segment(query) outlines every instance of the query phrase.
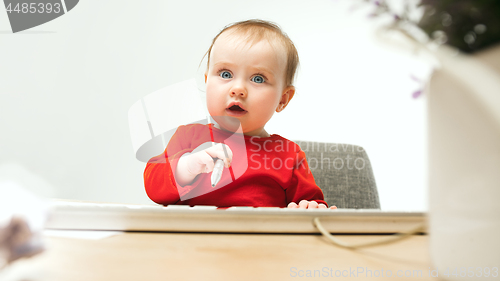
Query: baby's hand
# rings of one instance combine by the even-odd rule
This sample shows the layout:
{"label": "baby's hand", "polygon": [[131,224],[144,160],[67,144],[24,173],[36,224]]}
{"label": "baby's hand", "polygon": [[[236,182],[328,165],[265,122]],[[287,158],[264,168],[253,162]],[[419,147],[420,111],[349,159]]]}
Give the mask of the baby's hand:
{"label": "baby's hand", "polygon": [[[226,145],[222,143],[218,143],[214,146],[210,141],[199,146],[195,149],[188,155],[186,155],[187,165],[187,170],[191,173],[197,175],[201,173],[208,173],[212,172],[214,168],[215,160],[220,159],[224,160],[224,164],[226,168],[229,168],[231,162],[233,154],[231,149]],[[225,156],[227,151],[227,157]]]}
{"label": "baby's hand", "polygon": [[228,169],[232,161],[233,154],[229,146],[222,143],[218,143],[214,146],[210,141],[197,147],[193,152],[184,154],[179,160],[176,171],[176,180],[179,185],[183,186],[192,182],[197,175],[201,173],[209,173],[213,171],[216,159],[220,159],[224,160],[224,166]]}
{"label": "baby's hand", "polygon": [[[315,201],[313,201],[301,200],[298,205],[294,202],[289,203],[287,207],[290,208],[309,209],[315,209],[317,208],[322,209],[326,209],[327,207],[325,204],[321,203],[319,204]],[[337,209],[337,207],[336,206],[332,206],[328,209]]]}

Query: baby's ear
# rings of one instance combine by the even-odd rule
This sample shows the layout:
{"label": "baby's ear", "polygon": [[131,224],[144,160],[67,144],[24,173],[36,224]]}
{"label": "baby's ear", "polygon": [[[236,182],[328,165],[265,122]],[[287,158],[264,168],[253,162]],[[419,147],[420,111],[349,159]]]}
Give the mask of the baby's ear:
{"label": "baby's ear", "polygon": [[293,86],[288,86],[283,92],[280,102],[276,110],[276,112],[281,112],[288,104],[293,97],[295,93],[295,87]]}

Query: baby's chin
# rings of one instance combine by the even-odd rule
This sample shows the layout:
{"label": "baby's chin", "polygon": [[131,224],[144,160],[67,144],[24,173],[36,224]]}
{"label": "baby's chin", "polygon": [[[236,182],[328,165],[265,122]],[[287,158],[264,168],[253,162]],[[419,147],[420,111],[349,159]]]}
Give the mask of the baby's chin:
{"label": "baby's chin", "polygon": [[220,128],[221,129],[232,132],[237,133],[239,133],[244,134],[243,130],[241,126],[241,122],[236,118],[228,116],[212,116],[212,118],[216,121]]}

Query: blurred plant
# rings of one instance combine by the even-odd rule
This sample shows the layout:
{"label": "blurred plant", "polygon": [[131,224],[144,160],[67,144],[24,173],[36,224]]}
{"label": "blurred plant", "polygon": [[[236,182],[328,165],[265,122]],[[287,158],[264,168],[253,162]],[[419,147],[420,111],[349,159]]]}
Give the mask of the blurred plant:
{"label": "blurred plant", "polygon": [[396,13],[387,0],[366,0],[364,1],[374,5],[375,9],[370,15],[370,17],[376,17],[391,16],[393,19],[386,27],[390,29],[395,29],[412,38],[422,43],[426,43],[430,40],[438,44],[446,44],[456,48],[466,53],[472,53],[500,42],[500,0],[422,0],[418,1],[404,0],[402,12]]}
{"label": "blurred plant", "polygon": [[[466,53],[472,53],[496,44],[500,43],[500,0],[384,0],[363,0],[374,8],[369,15],[370,18],[378,18],[388,20],[382,27],[386,30],[393,30],[418,43],[414,46],[426,49],[430,47],[445,44]],[[413,75],[409,75],[411,79],[419,84],[419,88],[412,93],[413,99],[421,96],[426,83],[425,79],[420,79]]]}

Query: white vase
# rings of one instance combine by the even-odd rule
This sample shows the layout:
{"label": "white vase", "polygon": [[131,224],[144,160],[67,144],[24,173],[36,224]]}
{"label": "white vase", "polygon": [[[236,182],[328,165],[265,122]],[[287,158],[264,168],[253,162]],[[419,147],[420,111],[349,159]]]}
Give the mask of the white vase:
{"label": "white vase", "polygon": [[[500,280],[500,87],[500,45],[471,55],[451,55],[441,51],[438,56],[442,67],[434,72],[428,85],[429,175],[429,228],[431,261],[436,274],[441,278],[451,280]],[[487,270],[491,273],[486,277]]]}

